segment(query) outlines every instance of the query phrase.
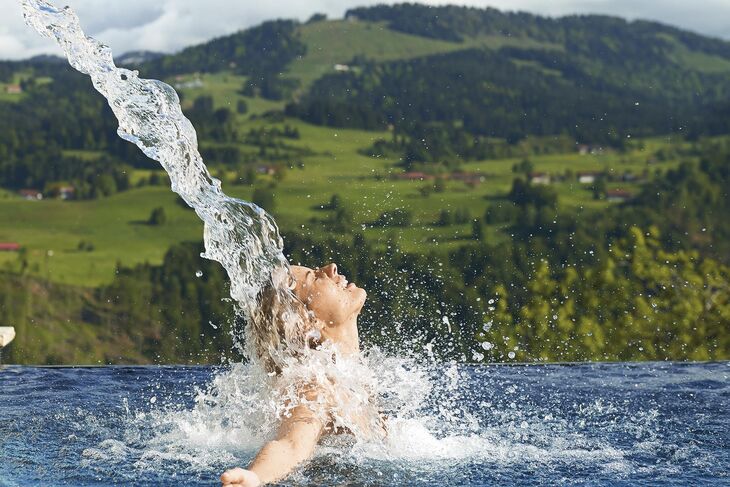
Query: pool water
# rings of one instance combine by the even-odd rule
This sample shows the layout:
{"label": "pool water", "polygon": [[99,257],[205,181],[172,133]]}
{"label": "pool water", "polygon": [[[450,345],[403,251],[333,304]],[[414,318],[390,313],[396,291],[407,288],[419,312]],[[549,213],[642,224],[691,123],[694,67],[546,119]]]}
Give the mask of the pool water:
{"label": "pool water", "polygon": [[[348,437],[329,438],[319,447],[312,461],[298,469],[281,485],[730,485],[730,362],[701,364],[633,363],[562,365],[499,365],[475,367],[447,364],[431,366],[435,401],[425,401],[422,408],[407,415],[389,412],[389,434],[385,444],[359,443]],[[264,439],[246,437],[246,433],[214,415],[193,415],[201,394],[216,376],[232,373],[228,369],[208,367],[136,367],[50,368],[10,366],[0,368],[0,486],[53,485],[217,485],[220,472],[235,465],[245,465]]]}

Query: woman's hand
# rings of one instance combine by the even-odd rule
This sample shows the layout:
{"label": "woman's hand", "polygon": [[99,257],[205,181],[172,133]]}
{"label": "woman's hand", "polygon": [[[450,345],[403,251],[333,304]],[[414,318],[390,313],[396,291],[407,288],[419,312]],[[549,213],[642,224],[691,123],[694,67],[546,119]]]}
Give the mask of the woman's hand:
{"label": "woman's hand", "polygon": [[250,470],[246,470],[241,468],[235,468],[227,471],[221,475],[221,482],[224,487],[258,487],[261,485],[261,481],[256,473]]}

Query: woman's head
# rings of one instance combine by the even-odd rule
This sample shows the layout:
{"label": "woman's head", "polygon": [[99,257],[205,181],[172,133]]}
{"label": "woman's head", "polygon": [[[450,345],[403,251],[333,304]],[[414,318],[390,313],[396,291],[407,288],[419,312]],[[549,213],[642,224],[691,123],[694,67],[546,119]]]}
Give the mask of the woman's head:
{"label": "woman's head", "polygon": [[366,291],[347,281],[346,276],[339,274],[336,264],[332,263],[325,266],[314,269],[302,266],[291,266],[291,272],[294,279],[293,286],[293,292],[297,297],[314,315],[317,320],[328,326],[336,326],[347,322],[357,317],[363,306],[367,296]]}
{"label": "woman's head", "polygon": [[314,269],[301,266],[291,266],[290,271],[291,279],[289,288],[271,283],[263,288],[259,294],[256,306],[249,316],[248,341],[253,347],[253,351],[269,371],[276,372],[280,371],[287,357],[295,357],[302,354],[310,344],[310,337],[318,334],[327,338],[326,328],[340,325],[356,319],[366,299],[366,292],[352,283],[348,283],[345,276],[338,274],[336,264],[330,264],[323,267]]}

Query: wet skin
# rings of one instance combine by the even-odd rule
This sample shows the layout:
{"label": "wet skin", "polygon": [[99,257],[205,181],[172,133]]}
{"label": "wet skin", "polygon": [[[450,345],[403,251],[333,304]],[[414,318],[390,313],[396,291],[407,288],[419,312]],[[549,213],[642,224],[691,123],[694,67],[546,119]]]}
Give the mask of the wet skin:
{"label": "wet skin", "polygon": [[291,271],[294,278],[294,293],[314,314],[317,321],[316,325],[321,337],[320,341],[332,341],[343,354],[354,354],[359,352],[359,340],[357,326],[357,318],[363,306],[367,296],[365,291],[346,279],[345,275],[339,274],[336,264],[332,263],[316,269],[300,266],[292,266]]}
{"label": "wet skin", "polygon": [[[314,315],[316,320],[315,326],[319,334],[319,343],[332,342],[343,355],[354,355],[359,353],[359,340],[357,326],[357,318],[363,306],[367,296],[366,292],[352,283],[348,282],[345,276],[338,273],[337,265],[331,264],[315,269],[302,266],[291,266],[291,273],[293,278],[292,291]],[[326,427],[304,404],[293,409],[290,416],[282,420],[276,439],[266,444],[257,455],[247,469],[237,468],[226,471],[221,477],[221,481],[224,486],[237,487],[254,487],[283,478],[298,464],[311,457],[315,447]],[[312,401],[316,399],[316,391],[310,391],[302,395],[308,400]]]}

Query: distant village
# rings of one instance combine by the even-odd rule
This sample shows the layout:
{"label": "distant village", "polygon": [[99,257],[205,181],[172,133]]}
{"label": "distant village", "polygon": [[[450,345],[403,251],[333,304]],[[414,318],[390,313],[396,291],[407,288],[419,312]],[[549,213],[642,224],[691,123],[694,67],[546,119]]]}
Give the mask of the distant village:
{"label": "distant village", "polygon": [[10,85],[6,85],[4,89],[5,93],[10,94],[16,95],[24,93],[22,87],[18,84],[8,84]]}
{"label": "distant village", "polygon": [[36,189],[20,189],[17,194],[27,201],[39,201],[45,198],[65,200],[70,200],[75,198],[76,189],[70,185],[58,185],[49,187],[45,194],[41,191]]}
{"label": "distant village", "polygon": [[[608,181],[613,182],[617,181],[631,183],[642,182],[646,179],[627,172],[619,176],[609,175],[605,172],[591,171],[577,172],[572,178],[563,174],[556,175],[543,172],[530,172],[527,176],[530,183],[534,185],[550,185],[554,183],[567,181],[571,179],[582,185],[589,186],[595,184],[600,177],[604,177]],[[436,175],[418,171],[403,172],[394,174],[390,177],[395,180],[415,181],[444,180],[459,181],[473,187],[482,183],[487,179],[489,175],[479,172],[467,172],[459,171],[441,175]],[[606,189],[605,194],[606,200],[610,202],[624,202],[630,200],[633,196],[632,192],[622,189]]]}

